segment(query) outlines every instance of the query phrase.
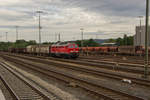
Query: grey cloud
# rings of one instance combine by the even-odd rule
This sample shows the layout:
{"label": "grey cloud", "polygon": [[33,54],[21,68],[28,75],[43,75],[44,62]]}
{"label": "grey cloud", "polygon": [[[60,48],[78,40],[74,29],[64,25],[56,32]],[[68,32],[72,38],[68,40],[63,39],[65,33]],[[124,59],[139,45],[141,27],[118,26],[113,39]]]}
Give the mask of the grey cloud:
{"label": "grey cloud", "polygon": [[[2,25],[0,25],[0,28],[6,28],[6,29],[9,28],[9,29],[15,29],[16,28],[16,25],[4,25],[2,26]],[[19,29],[33,29],[36,28],[35,26],[21,26],[19,25]],[[37,27],[37,28],[39,28]]]}
{"label": "grey cloud", "polygon": [[[13,12],[13,11],[18,13],[18,15],[8,14],[2,15],[1,14],[0,19],[6,22],[7,24],[3,25],[2,26],[2,22],[0,28],[13,28],[13,26],[6,25],[8,24],[12,25],[19,23],[22,29],[33,29],[37,28],[38,23],[36,22],[39,20],[34,20],[33,17],[38,15],[36,15],[35,11],[41,9],[45,12],[42,17],[42,22],[43,30],[46,29],[49,31],[53,30],[54,31],[65,31],[70,30],[69,34],[74,32],[74,31],[78,32],[80,27],[82,26],[86,28],[88,30],[93,31],[99,29],[108,30],[106,29],[114,30],[112,29],[116,27],[111,27],[117,25],[124,26],[121,24],[127,23],[127,25],[131,24],[131,23],[127,21],[140,15],[144,15],[145,13],[145,0],[93,0],[26,0],[30,2],[28,2],[22,3],[22,0],[21,0],[17,3],[4,6],[0,6],[0,9],[6,9]],[[91,15],[96,17],[85,18]],[[80,16],[80,11],[83,12],[83,17],[81,14]],[[77,10],[72,10],[74,8],[77,8]],[[125,17],[128,17],[129,19],[125,19]],[[104,30],[102,33],[106,33]],[[72,9],[69,11],[68,10],[68,9]],[[97,23],[97,22],[101,22],[102,23]],[[66,8],[67,10],[68,12],[66,12]],[[76,11],[75,13],[72,11]],[[133,29],[131,30],[134,30],[134,26]],[[104,22],[101,21],[104,20]],[[96,20],[91,20],[94,19]]]}
{"label": "grey cloud", "polygon": [[74,6],[83,8],[84,10],[85,11],[89,11],[98,13],[102,13],[106,15],[119,16],[133,16],[144,15],[145,13],[145,1],[141,0],[63,0],[64,2],[68,2],[68,4],[70,3],[71,5],[69,6]]}
{"label": "grey cloud", "polygon": [[[107,16],[128,16],[132,17],[130,16],[136,17],[134,16],[144,15],[145,13],[145,1],[141,0],[32,0],[28,3],[20,3],[12,5],[6,6],[1,6],[0,8],[4,8],[10,10],[14,10],[20,12],[26,13],[29,16],[24,16],[24,17],[29,18],[30,15],[31,16],[35,15],[33,10],[37,10],[38,8],[38,7],[44,10],[48,13],[51,14],[60,13],[61,11],[62,10],[66,8],[71,8],[75,7],[83,9],[86,12],[92,12],[101,13]],[[14,19],[15,21],[15,18]]]}

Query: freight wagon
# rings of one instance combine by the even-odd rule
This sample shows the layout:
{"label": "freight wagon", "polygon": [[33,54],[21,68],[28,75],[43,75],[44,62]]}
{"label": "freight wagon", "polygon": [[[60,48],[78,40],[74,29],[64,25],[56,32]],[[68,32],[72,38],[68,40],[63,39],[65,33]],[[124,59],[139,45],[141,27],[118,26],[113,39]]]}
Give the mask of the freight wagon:
{"label": "freight wagon", "polygon": [[134,46],[119,46],[118,48],[118,52],[119,54],[128,55],[135,55],[136,51],[136,47]]}
{"label": "freight wagon", "polygon": [[[144,47],[140,46],[103,46],[99,47],[84,47],[80,48],[80,51],[82,51],[84,55],[85,53],[87,56],[87,54],[91,55],[104,54],[112,54],[127,55],[144,55],[145,49]],[[150,47],[149,49],[149,54],[150,52]]]}
{"label": "freight wagon", "polygon": [[80,50],[81,51],[85,54],[97,55],[98,54],[107,54],[114,53],[118,52],[118,47],[116,46],[104,46],[100,47],[81,47]]}

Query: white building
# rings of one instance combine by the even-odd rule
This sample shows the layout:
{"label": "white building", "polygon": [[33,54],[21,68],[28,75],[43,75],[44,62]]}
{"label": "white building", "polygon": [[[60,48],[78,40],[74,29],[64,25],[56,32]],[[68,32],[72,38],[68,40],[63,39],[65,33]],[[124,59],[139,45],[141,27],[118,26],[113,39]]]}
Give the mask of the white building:
{"label": "white building", "polygon": [[[145,26],[141,26],[140,28],[140,26],[136,26],[136,34],[134,36],[134,46],[145,46]],[[149,47],[150,45],[150,31],[149,32]],[[150,30],[150,26],[149,29]]]}

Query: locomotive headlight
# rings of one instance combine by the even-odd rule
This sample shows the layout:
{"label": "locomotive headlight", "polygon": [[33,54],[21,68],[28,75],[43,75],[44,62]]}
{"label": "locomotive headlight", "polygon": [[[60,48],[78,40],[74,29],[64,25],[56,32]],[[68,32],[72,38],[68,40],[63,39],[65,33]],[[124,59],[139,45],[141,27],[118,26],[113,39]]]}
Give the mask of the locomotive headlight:
{"label": "locomotive headlight", "polygon": [[69,51],[72,53],[78,53],[80,51],[74,50]]}
{"label": "locomotive headlight", "polygon": [[75,51],[70,51],[71,53]]}
{"label": "locomotive headlight", "polygon": [[76,52],[75,50],[72,50],[70,51],[71,53]]}

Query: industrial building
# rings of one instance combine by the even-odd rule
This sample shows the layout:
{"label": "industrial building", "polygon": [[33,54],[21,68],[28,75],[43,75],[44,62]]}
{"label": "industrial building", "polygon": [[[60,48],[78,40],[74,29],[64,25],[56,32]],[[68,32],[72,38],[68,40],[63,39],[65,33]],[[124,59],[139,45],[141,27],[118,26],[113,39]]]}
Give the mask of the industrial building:
{"label": "industrial building", "polygon": [[[136,34],[134,36],[134,46],[145,46],[145,26],[136,26]],[[149,39],[149,47],[150,45],[150,37]],[[149,32],[149,38],[150,36],[150,31]],[[150,29],[150,25],[149,28]]]}

